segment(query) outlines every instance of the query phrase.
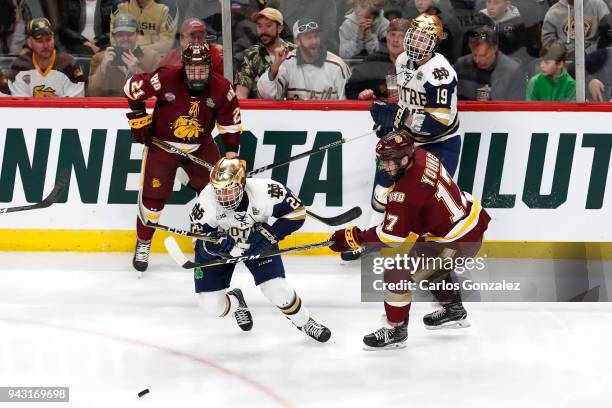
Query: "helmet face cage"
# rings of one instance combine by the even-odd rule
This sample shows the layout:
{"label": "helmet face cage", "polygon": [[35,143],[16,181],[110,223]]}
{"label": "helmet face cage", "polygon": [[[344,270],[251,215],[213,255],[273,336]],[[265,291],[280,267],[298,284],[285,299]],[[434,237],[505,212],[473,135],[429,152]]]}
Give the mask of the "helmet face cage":
{"label": "helmet face cage", "polygon": [[409,60],[417,62],[423,59],[428,55],[434,52],[437,46],[438,41],[437,37],[422,31],[417,28],[412,27],[407,30],[404,39],[404,48]]}
{"label": "helmet face cage", "polygon": [[389,133],[380,139],[376,147],[377,169],[385,172],[391,179],[396,180],[405,172],[408,164],[402,165],[401,162],[406,155],[411,159],[414,154],[415,148],[414,143],[408,134],[403,130],[397,130]]}
{"label": "helmet face cage", "polygon": [[183,66],[188,86],[191,90],[200,91],[202,90],[207,86],[210,74],[211,64],[210,50],[208,44],[195,42],[188,45],[183,52],[182,59]]}
{"label": "helmet face cage", "polygon": [[237,184],[230,187],[222,188],[218,189],[214,188],[215,193],[218,204],[224,209],[229,210],[235,210],[238,206],[242,200],[244,192],[244,188],[242,184]]}

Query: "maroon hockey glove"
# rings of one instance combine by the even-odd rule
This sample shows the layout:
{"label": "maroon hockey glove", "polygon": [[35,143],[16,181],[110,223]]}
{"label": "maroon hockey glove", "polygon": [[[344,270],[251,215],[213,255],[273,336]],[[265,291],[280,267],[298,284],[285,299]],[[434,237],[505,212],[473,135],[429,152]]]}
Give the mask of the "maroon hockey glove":
{"label": "maroon hockey glove", "polygon": [[361,243],[358,234],[362,231],[355,226],[351,226],[334,232],[330,238],[334,243],[328,247],[333,251],[338,252],[343,252],[347,251],[361,248]]}
{"label": "maroon hockey glove", "polygon": [[146,109],[141,109],[130,112],[126,114],[131,131],[132,140],[136,143],[141,143],[150,146],[152,137],[153,135],[152,114],[147,114]]}

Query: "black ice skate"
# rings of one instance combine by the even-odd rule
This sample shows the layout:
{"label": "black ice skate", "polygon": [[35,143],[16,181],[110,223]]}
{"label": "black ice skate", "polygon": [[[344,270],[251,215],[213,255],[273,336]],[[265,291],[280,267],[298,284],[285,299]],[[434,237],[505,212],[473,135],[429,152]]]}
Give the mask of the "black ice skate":
{"label": "black ice skate", "polygon": [[309,317],[309,320],[301,327],[297,328],[306,334],[306,335],[315,340],[322,343],[327,342],[331,336],[331,332],[328,328]]}
{"label": "black ice skate", "polygon": [[137,271],[142,272],[146,271],[148,266],[149,258],[150,253],[151,241],[146,242],[138,239],[136,244],[135,251],[133,259],[133,266]]}
{"label": "black ice skate", "polygon": [[441,308],[429,314],[425,315],[423,319],[426,329],[433,330],[452,328],[462,328],[469,327],[470,323],[467,319],[467,313],[460,301],[443,305]]}
{"label": "black ice skate", "polygon": [[346,251],[341,253],[340,257],[341,257],[342,261],[352,261],[357,260],[362,256],[365,251],[365,247],[358,248],[360,249]]}
{"label": "black ice skate", "polygon": [[380,350],[405,348],[406,346],[405,342],[408,336],[408,320],[404,321],[404,323],[398,326],[393,326],[389,324],[385,316],[383,316],[383,327],[370,334],[364,336],[363,341],[365,350]]}
{"label": "black ice skate", "polygon": [[253,321],[252,316],[249,310],[241,290],[242,289],[236,288],[226,293],[229,296],[234,296],[238,301],[239,305],[235,312],[234,311],[234,316],[239,327],[244,331],[250,331],[253,326]]}

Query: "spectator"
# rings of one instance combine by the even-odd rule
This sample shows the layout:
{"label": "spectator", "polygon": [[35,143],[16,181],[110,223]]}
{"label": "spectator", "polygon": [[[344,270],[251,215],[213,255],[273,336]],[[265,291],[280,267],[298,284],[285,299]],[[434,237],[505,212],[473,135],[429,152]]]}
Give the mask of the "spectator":
{"label": "spectator", "polygon": [[123,87],[128,77],[138,73],[152,72],[159,66],[160,55],[151,49],[141,49],[137,44],[138,35],[136,18],[129,14],[118,13],[113,21],[111,46],[93,56],[90,66],[88,92],[90,96],[124,96]]}
{"label": "spectator", "polygon": [[507,56],[498,50],[498,36],[489,26],[484,26],[474,32],[473,36],[468,40],[471,53],[458,59],[455,65],[458,76],[458,96],[460,100],[525,100],[526,75],[521,65],[515,60]]}
{"label": "spectator", "polygon": [[347,15],[340,28],[339,34],[340,38],[340,48],[339,55],[343,58],[350,58],[361,55],[367,56],[379,50],[381,44],[385,37],[389,21],[384,17],[382,9],[382,0],[353,0],[353,9],[351,13]]}
{"label": "spectator", "polygon": [[[182,50],[186,49],[189,43],[203,43],[207,42],[207,29],[205,23],[201,20],[194,17],[190,17],[185,20],[181,27],[179,46],[169,51],[160,61],[159,66],[172,65],[182,65]],[[223,76],[223,59],[219,46],[213,45],[210,47],[211,55],[211,64],[213,72]]]}
{"label": "spectator", "polygon": [[31,12],[25,0],[4,0],[0,2],[0,54],[19,54],[25,43],[25,36],[26,30],[25,23],[32,18]]}
{"label": "spectator", "polygon": [[[277,8],[282,14],[287,27],[293,27],[297,20],[308,18],[319,23],[321,39],[327,50],[337,54],[338,50],[338,38],[337,15],[336,5],[334,1],[326,0],[268,0],[267,7]],[[297,41],[294,37],[292,42],[297,43]],[[288,38],[290,42],[292,38]]]}
{"label": "spectator", "polygon": [[530,79],[528,83],[527,92],[527,100],[536,101],[576,101],[576,82],[569,74],[565,68],[566,49],[562,43],[556,41],[546,45],[542,48],[540,66],[541,72]]}
{"label": "spectator", "polygon": [[173,47],[177,27],[178,15],[177,8],[174,2],[159,3],[153,0],[129,0],[118,4],[111,17],[111,25],[114,18],[118,12],[130,14],[136,16],[139,29],[138,44],[142,49],[149,48],[163,55]]}
{"label": "spectator", "polygon": [[352,74],[346,86],[346,95],[347,99],[358,99],[362,100],[383,99],[388,103],[397,103],[397,101],[387,99],[389,95],[385,78],[388,75],[396,75],[395,64],[397,58],[404,50],[404,37],[406,32],[410,26],[410,21],[403,18],[396,18],[391,21],[388,28],[386,36],[386,44],[377,52],[368,57],[365,61],[354,67]]}
{"label": "spectator", "polygon": [[110,37],[111,17],[116,0],[97,0],[94,16],[94,32],[96,45],[102,49],[104,49],[110,45]]}
{"label": "spectator", "polygon": [[[446,34],[446,39],[442,40],[436,51],[446,57],[449,62],[453,63],[458,55],[456,55],[453,46],[455,40],[453,33],[459,32],[459,24],[457,20],[450,10],[450,6],[442,7],[439,0],[414,0],[410,3],[410,7],[405,12],[406,18],[411,20],[424,13],[438,16],[443,23],[444,31]],[[451,4],[447,2],[446,4]]]}
{"label": "spectator", "polygon": [[7,79],[4,73],[1,69],[0,72],[0,97],[3,96],[10,96],[10,91]]}
{"label": "spectator", "polygon": [[486,0],[486,8],[479,11],[485,16],[484,23],[492,27],[497,34],[499,39],[499,48],[504,54],[509,55],[513,54],[525,45],[525,25],[518,8],[513,5],[510,0]]}
{"label": "spectator", "polygon": [[57,4],[59,21],[56,22],[59,43],[64,51],[74,55],[87,55],[91,56],[100,50],[93,39],[86,38],[82,33],[85,27],[86,19],[86,5],[85,0],[55,0]]}
{"label": "spectator", "polygon": [[13,61],[8,83],[11,95],[18,96],[50,97],[57,96],[77,97],[84,96],[84,78],[79,66],[71,55],[63,52],[58,52],[55,48],[54,34],[50,22],[45,18],[36,18],[27,23],[27,50],[23,52]]}
{"label": "spectator", "polygon": [[413,3],[413,0],[384,0],[383,8],[385,17],[389,20],[392,20],[398,18],[404,18],[411,19],[416,16],[420,14],[420,12],[410,16],[406,14],[410,8],[410,3]]}
{"label": "spectator", "polygon": [[298,48],[290,53],[285,47],[276,48],[274,61],[271,65],[258,80],[258,90],[260,97],[268,99],[345,99],[345,85],[350,75],[350,70],[344,61],[336,55],[328,51],[321,44],[321,38],[317,22],[311,19],[299,19],[293,26],[293,35],[296,40]]}
{"label": "spectator", "polygon": [[454,15],[457,22],[457,28],[453,30],[453,40],[452,45],[453,55],[457,57],[469,54],[470,50],[468,44],[469,40],[477,29],[485,25],[484,16],[475,6],[475,0],[449,0],[450,6],[449,14]]}
{"label": "spectator", "polygon": [[274,62],[275,50],[280,47],[283,47],[289,51],[295,50],[295,45],[281,39],[280,36],[284,26],[284,22],[282,14],[278,10],[271,8],[266,8],[252,16],[253,21],[257,23],[257,31],[259,38],[259,43],[247,49],[237,77],[236,95],[240,98],[258,98],[257,84],[260,77],[270,66]]}
{"label": "spectator", "polygon": [[[560,0],[556,4],[552,5],[545,16],[541,34],[542,44],[546,44],[556,40],[561,41],[565,45],[568,54],[567,58],[572,60],[574,59],[575,33],[574,10],[573,8],[574,0]],[[583,4],[584,16],[585,53],[593,52],[597,48],[597,44],[599,39],[600,30],[608,31],[607,23],[602,24],[602,21],[609,13],[608,7],[603,0],[584,0]]]}
{"label": "spectator", "polygon": [[255,13],[259,11],[257,0],[233,0],[232,11],[232,43],[233,65],[236,71],[240,65],[245,56],[246,50],[258,42],[257,25],[250,19]]}
{"label": "spectator", "polygon": [[[607,47],[586,55],[585,62],[586,80],[590,98],[595,101],[612,101],[612,47]],[[573,68],[568,66],[568,71],[572,74]]]}

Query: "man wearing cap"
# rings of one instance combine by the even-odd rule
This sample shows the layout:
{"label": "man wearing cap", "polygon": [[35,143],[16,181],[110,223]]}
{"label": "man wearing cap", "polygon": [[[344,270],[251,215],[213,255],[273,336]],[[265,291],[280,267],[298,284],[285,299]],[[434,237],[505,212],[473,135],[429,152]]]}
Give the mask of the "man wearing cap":
{"label": "man wearing cap", "polygon": [[474,31],[468,42],[471,53],[456,60],[455,69],[458,75],[458,100],[477,100],[481,101],[494,100],[525,100],[527,76],[520,63],[498,50],[498,37],[495,31],[486,25]]}
{"label": "man wearing cap", "polygon": [[159,2],[152,0],[131,0],[120,2],[113,11],[111,18],[111,28],[117,13],[124,13],[131,14],[137,17],[138,25],[138,44],[142,49],[149,48],[157,52],[162,55],[169,51],[174,43],[178,20],[178,9],[174,1],[169,1]]}
{"label": "man wearing cap", "polygon": [[79,65],[71,55],[56,50],[53,31],[50,22],[45,18],[36,18],[28,22],[27,29],[27,37],[26,41],[28,48],[12,61],[8,84],[12,96],[52,97],[56,96],[79,97],[84,96],[84,78]]}
{"label": "man wearing cap", "polygon": [[259,96],[266,99],[293,99],[306,100],[345,99],[345,86],[350,74],[350,70],[346,63],[338,56],[328,51],[322,46],[318,23],[311,19],[299,19],[293,26],[293,32],[298,48],[290,53],[285,47],[278,47],[275,51],[274,61],[259,79],[257,84]]}
{"label": "man wearing cap", "polygon": [[390,92],[387,88],[386,75],[396,75],[395,65],[396,59],[404,50],[404,37],[407,30],[410,25],[410,21],[403,18],[397,18],[390,21],[386,36],[386,47],[381,46],[381,50],[367,57],[365,61],[354,67],[351,77],[348,82],[346,88],[346,93],[347,99],[371,100],[376,99],[383,100],[390,103],[397,103],[397,92]]}
{"label": "man wearing cap", "polygon": [[259,38],[259,43],[250,47],[245,51],[245,55],[238,76],[236,92],[239,98],[258,98],[257,83],[261,75],[268,69],[275,59],[275,50],[280,47],[292,52],[296,48],[294,44],[282,40],[280,36],[284,26],[283,16],[279,11],[273,8],[265,8],[259,12],[254,14],[251,18],[257,25],[257,34]]}
{"label": "man wearing cap", "polygon": [[138,73],[154,71],[159,66],[160,57],[158,53],[150,49],[143,49],[137,45],[137,22],[135,17],[129,14],[119,13],[113,20],[111,32],[111,45],[105,50],[97,53],[93,56],[90,67],[88,90],[88,96],[124,96],[123,87],[127,78]]}
{"label": "man wearing cap", "polygon": [[[208,32],[205,23],[201,20],[194,17],[190,17],[185,20],[181,26],[180,39],[180,46],[169,51],[161,60],[159,66],[172,65],[182,65],[181,57],[182,51],[186,48],[189,43],[202,43],[207,42],[207,36]],[[223,75],[223,58],[219,47],[213,44],[212,43],[210,48],[212,61],[212,71],[220,75]]]}

